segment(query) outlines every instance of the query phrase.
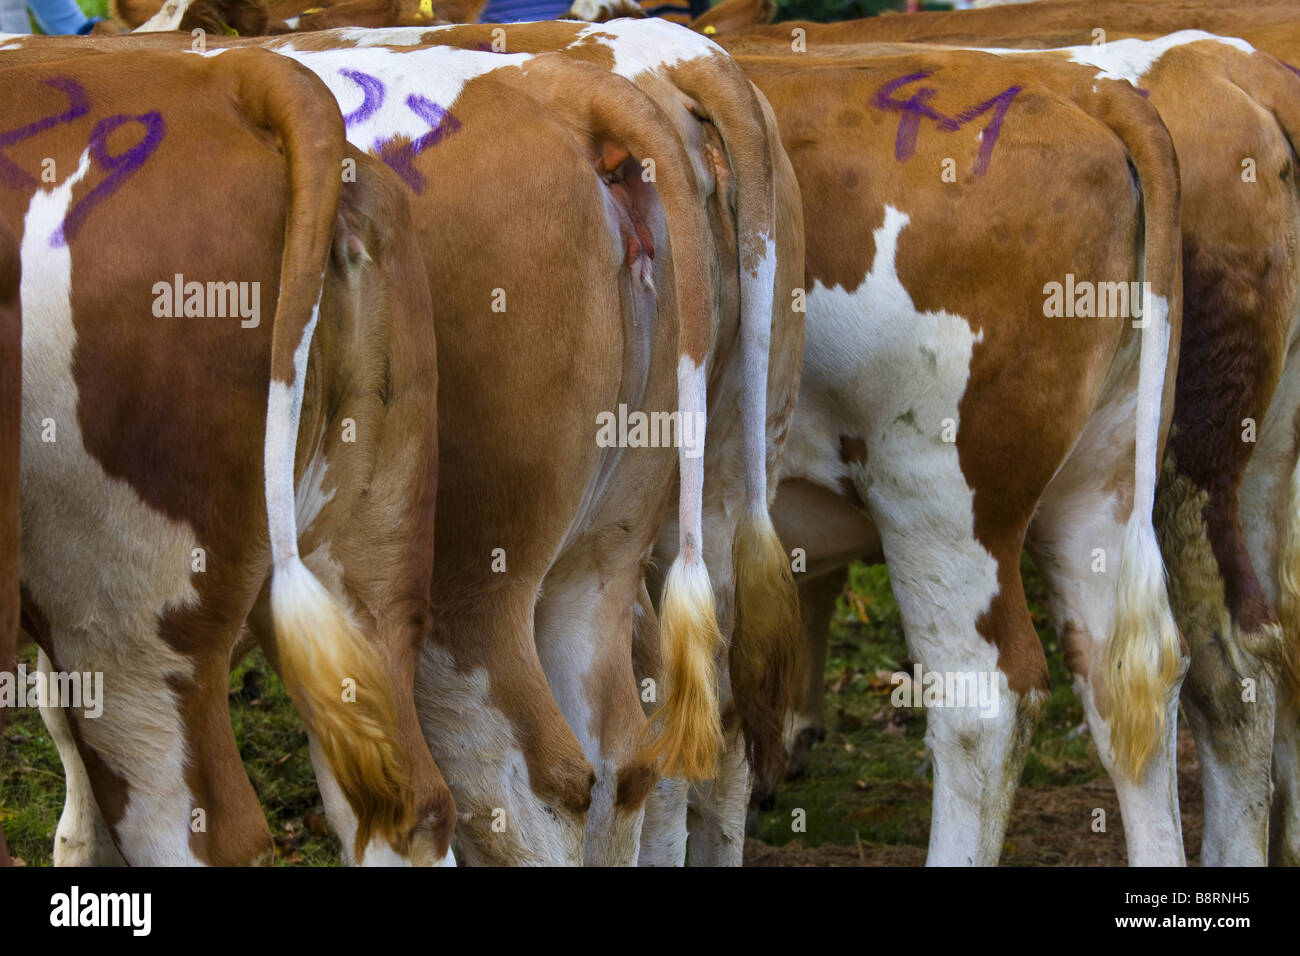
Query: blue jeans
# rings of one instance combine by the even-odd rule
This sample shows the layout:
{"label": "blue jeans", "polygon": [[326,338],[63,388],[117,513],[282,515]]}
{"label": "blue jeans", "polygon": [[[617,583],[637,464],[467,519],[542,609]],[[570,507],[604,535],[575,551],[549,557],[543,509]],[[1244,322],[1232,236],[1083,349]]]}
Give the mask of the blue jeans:
{"label": "blue jeans", "polygon": [[0,0],[0,33],[22,34],[31,33],[30,22],[27,13],[25,0]]}

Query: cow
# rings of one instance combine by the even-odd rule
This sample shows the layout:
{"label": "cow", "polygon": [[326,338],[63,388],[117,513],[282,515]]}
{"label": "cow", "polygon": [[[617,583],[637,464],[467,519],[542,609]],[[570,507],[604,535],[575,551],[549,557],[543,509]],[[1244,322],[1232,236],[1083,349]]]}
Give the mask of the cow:
{"label": "cow", "polygon": [[347,148],[336,103],[309,71],[263,50],[228,51],[215,58],[139,51],[72,58],[35,41],[8,44],[0,65],[6,134],[0,216],[20,237],[23,264],[22,619],[57,673],[103,675],[103,714],[65,707],[45,713],[72,777],[55,849],[57,863],[231,864],[265,861],[274,853],[269,829],[240,762],[226,708],[229,660],[244,621],[263,640],[309,730],[311,745],[353,827],[344,855],[358,863],[448,863],[455,804],[421,737],[413,697],[416,655],[429,630],[436,473],[436,361],[428,284],[413,244],[405,189],[383,165]]}
{"label": "cow", "polygon": [[[14,662],[19,624],[20,596],[19,572],[20,524],[18,485],[21,403],[21,319],[19,295],[20,277],[19,247],[14,232],[0,219],[0,675],[14,676]],[[0,866],[10,865],[12,861],[0,827]],[[0,730],[2,730],[5,708],[0,704]]]}
{"label": "cow", "polygon": [[[1288,358],[1296,324],[1296,185],[1292,166],[1300,86],[1278,63],[1238,41],[1213,42],[1194,30],[1146,42],[1123,37],[1126,22],[1145,28],[1193,23],[1223,27],[1217,11],[1205,4],[1079,5],[1064,3],[1019,12],[1014,34],[981,33],[1007,24],[994,14],[921,16],[905,29],[886,21],[857,21],[808,34],[817,53],[833,53],[836,41],[905,35],[993,47],[1043,47],[1062,40],[1083,44],[1061,54],[1114,74],[1125,57],[1133,64],[1131,80],[1149,94],[1172,131],[1184,175],[1186,320],[1170,453],[1165,460],[1157,516],[1179,624],[1193,648],[1193,662],[1182,700],[1192,723],[1202,767],[1206,809],[1203,861],[1212,864],[1263,864],[1270,851],[1276,860],[1297,860],[1298,727],[1294,712],[1297,635],[1294,536],[1300,535],[1300,497],[1290,497],[1300,456],[1294,435],[1300,371]],[[1239,32],[1287,60],[1300,57],[1295,27],[1252,25],[1296,14],[1294,3],[1253,7]],[[805,705],[787,727],[797,763],[817,730],[817,708]],[[788,42],[767,29],[735,40],[734,49],[774,49]],[[1090,44],[1097,23],[1104,24],[1109,44]],[[1224,211],[1224,188],[1231,190],[1240,215]],[[1214,115],[1205,113],[1206,90],[1213,90]],[[840,46],[845,55],[861,55],[863,46]],[[1270,762],[1275,789],[1270,832]],[[1271,171],[1259,177],[1256,163]]]}
{"label": "cow", "polygon": [[[786,448],[785,477],[774,512],[788,548],[804,548],[809,562],[861,555],[873,536],[887,562],[913,658],[945,680],[983,674],[999,689],[991,717],[968,706],[934,706],[926,712],[935,768],[930,864],[995,864],[1020,769],[1046,694],[1047,666],[1025,606],[1018,564],[1025,539],[1037,541],[1093,733],[1119,793],[1133,864],[1182,863],[1174,755],[1177,696],[1187,658],[1171,615],[1151,516],[1161,445],[1169,419],[1181,315],[1179,185],[1172,143],[1154,108],[1125,82],[1095,77],[1095,70],[1033,58],[928,50],[865,58],[739,57],[743,69],[772,105],[802,189],[807,234],[807,336],[801,392]],[[1147,281],[1151,297],[1134,329],[1123,308],[1090,318],[1063,318],[1044,293],[1078,276],[1099,285]]]}
{"label": "cow", "polygon": [[[414,170],[429,186],[416,196],[417,231],[433,285],[448,291],[438,322],[442,370],[440,528],[432,597],[439,615],[416,682],[422,725],[463,809],[457,844],[466,860],[479,863],[633,863],[646,796],[659,768],[689,777],[709,773],[718,734],[712,658],[721,639],[701,543],[706,387],[716,329],[703,210],[693,202],[694,174],[673,132],[635,87],[609,72],[556,56],[420,49],[341,48],[330,35],[312,35],[276,47],[325,78],[346,111],[357,109],[356,75],[375,77],[391,97],[438,104],[434,128],[449,132]],[[668,662],[660,722],[647,738],[631,661],[632,610],[672,486],[674,443],[682,481],[678,497],[682,550],[666,581],[660,630]],[[515,154],[487,155],[507,137],[536,167],[524,204],[502,192],[495,204],[478,195],[471,208],[493,242],[475,241],[471,258],[458,252],[466,238],[441,227],[450,217],[469,222],[463,182],[450,171],[470,169],[489,182],[509,182]],[[597,426],[606,415],[669,409],[693,432],[666,447],[628,448],[600,441]],[[348,128],[350,137],[383,155],[390,137],[416,137],[425,118],[379,113]],[[561,243],[536,241],[550,232],[592,238],[577,256]],[[643,156],[656,162],[655,191],[639,176]],[[492,326],[483,319],[499,296],[506,297]],[[510,389],[483,389],[483,381],[509,382]]]}
{"label": "cow", "polygon": [[[659,536],[673,541],[666,563],[691,559],[693,541],[700,541],[726,629],[714,635],[715,648],[723,634],[730,634],[731,608],[738,622],[729,660],[736,703],[748,740],[768,754],[779,750],[779,701],[786,693],[782,680],[790,666],[780,655],[790,653],[796,633],[789,615],[794,600],[787,565],[767,518],[767,470],[776,466],[766,435],[787,421],[797,384],[800,324],[792,318],[774,323],[774,286],[778,278],[777,237],[785,249],[798,240],[798,220],[788,213],[783,223],[774,222],[770,143],[750,131],[764,122],[747,83],[739,88],[716,60],[726,60],[712,47],[707,61],[681,64],[682,76],[670,76],[716,124],[723,143],[713,146],[706,142],[697,122],[676,117],[667,139],[650,156],[658,165],[660,190],[666,187],[664,157],[672,155],[677,134],[692,145],[683,178],[706,199],[734,176],[738,212],[721,230],[739,244],[717,268],[738,277],[722,315],[740,315],[717,333],[719,350],[735,341],[740,354],[711,361],[710,441],[705,444],[701,478],[683,461],[680,517]],[[618,736],[636,725],[618,711],[633,701],[611,698],[609,684],[582,680],[573,659],[610,657],[620,669],[629,666],[632,611],[637,602],[640,574],[648,553],[628,550],[624,591],[609,594],[610,611],[597,610],[596,619],[617,609],[616,642],[566,634],[564,641],[586,640],[590,647],[565,645],[558,635],[577,617],[598,569],[584,565],[587,542],[555,563],[543,581],[537,641],[545,674],[567,720],[598,772],[584,858],[590,862],[636,862],[639,813],[653,774],[631,775],[608,755],[619,751]],[[619,101],[597,101],[600,119],[579,124],[580,128],[613,123],[610,116],[663,115],[647,100],[644,106],[619,77],[609,72],[607,39],[582,44],[567,24],[567,40],[559,44],[512,27],[507,32],[508,57],[560,46],[567,66],[556,74],[573,76],[548,94],[547,105],[559,115],[582,114],[584,100],[603,88],[618,92]],[[658,624],[665,655],[668,714],[683,710],[672,698],[678,688],[695,685],[708,693],[698,699],[715,722],[720,712],[713,692],[712,654],[687,662],[670,598],[674,572],[669,572]],[[665,759],[661,767],[668,776],[711,777],[717,759],[708,751],[696,753],[693,765]],[[720,475],[729,457],[744,460],[743,473],[709,481],[699,500],[691,486],[706,475]],[[525,68],[520,91],[538,98],[544,75],[532,65]],[[639,39],[656,55],[659,49],[635,35],[617,39],[619,59],[636,55]],[[670,198],[665,198],[674,264],[686,230],[674,224]],[[783,347],[786,360],[768,386],[769,341]],[[433,728],[431,737],[447,738],[459,717]],[[599,67],[574,51],[580,44],[585,52],[604,53]],[[674,266],[678,284],[700,285]],[[707,522],[692,516],[687,504],[705,509]],[[637,499],[632,485],[617,497],[629,503]],[[730,749],[739,752],[739,733],[730,734]],[[615,565],[609,555],[601,560],[606,575]],[[683,42],[698,44],[687,32],[674,31]],[[646,158],[646,149],[631,149],[633,157]],[[717,408],[730,411],[719,420],[711,414]],[[683,112],[677,100],[659,102]],[[769,390],[775,397],[771,413],[767,411]],[[630,527],[652,528],[643,518]],[[678,733],[671,723],[664,725],[668,736]],[[716,724],[710,723],[709,739],[717,737]],[[435,31],[438,41],[450,38],[445,31]],[[545,52],[536,53],[538,64],[549,59]],[[300,49],[305,40],[295,38],[291,45]],[[732,548],[739,557],[733,572]],[[766,712],[770,726],[760,725]],[[630,64],[624,75],[638,71]],[[607,496],[613,501],[616,483]]]}
{"label": "cow", "polygon": [[[522,23],[499,28],[468,26],[434,28],[424,33],[421,41],[468,49],[487,47],[526,53],[554,52],[625,75],[657,103],[686,145],[700,185],[699,202],[710,209],[714,248],[733,250],[715,266],[729,280],[739,274],[740,355],[723,361],[736,330],[736,291],[730,291],[720,313],[719,358],[709,384],[711,437],[705,448],[704,551],[715,589],[722,631],[730,646],[719,685],[722,709],[730,715],[726,749],[714,779],[696,790],[691,823],[693,865],[739,865],[749,778],[745,756],[760,782],[779,776],[784,755],[781,740],[781,702],[790,699],[796,658],[793,584],[788,563],[765,515],[796,393],[802,348],[802,315],[791,310],[792,292],[802,284],[802,226],[797,186],[768,107],[719,48],[661,20],[588,26],[572,23]],[[684,781],[668,779],[658,784],[646,811],[657,821],[643,842],[639,861],[646,865],[680,865],[686,858],[687,819]],[[676,555],[676,529],[668,522],[656,546],[657,564],[667,567]],[[639,617],[653,644],[653,613]],[[394,31],[392,39],[409,36],[411,31]]]}

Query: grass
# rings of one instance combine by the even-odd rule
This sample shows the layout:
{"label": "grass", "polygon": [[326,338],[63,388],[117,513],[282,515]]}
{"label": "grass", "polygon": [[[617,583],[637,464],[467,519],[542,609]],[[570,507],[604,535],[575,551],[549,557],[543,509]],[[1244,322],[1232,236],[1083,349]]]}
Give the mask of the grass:
{"label": "grass", "polygon": [[[871,843],[924,846],[928,837],[930,778],[925,764],[924,712],[892,708],[888,675],[909,658],[885,567],[854,564],[834,617],[826,671],[827,738],[812,753],[807,775],[783,788],[773,809],[760,814],[759,838],[772,845],[798,838],[808,845]],[[232,672],[229,703],[236,742],[276,839],[277,862],[283,865],[335,865],[338,860],[338,842],[326,830],[302,727],[282,685],[259,653],[253,653]],[[35,710],[12,711],[5,726],[0,761],[0,816],[13,853],[31,865],[48,865],[64,791],[59,757]],[[1102,773],[1090,737],[1071,732],[1084,720],[1043,607],[1041,581],[1028,558],[1022,566],[1033,620],[1044,642],[1054,687],[1021,780],[1024,786],[1049,787],[1082,784]],[[795,809],[806,811],[806,832],[796,833],[791,826]],[[35,650],[29,647],[19,656],[34,668]]]}

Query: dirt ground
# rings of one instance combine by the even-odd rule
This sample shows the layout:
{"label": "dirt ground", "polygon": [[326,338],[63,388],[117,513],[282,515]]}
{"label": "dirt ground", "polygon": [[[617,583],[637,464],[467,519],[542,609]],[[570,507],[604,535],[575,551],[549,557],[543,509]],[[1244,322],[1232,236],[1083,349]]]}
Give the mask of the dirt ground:
{"label": "dirt ground", "polygon": [[[1002,865],[1043,866],[1126,866],[1123,831],[1114,788],[1105,774],[1088,783],[1074,786],[1020,787],[1001,859]],[[748,838],[745,847],[745,866],[828,867],[865,866],[923,866],[926,858],[926,847],[860,842],[855,846],[830,845],[810,846],[798,837],[780,846],[771,846],[756,838]],[[1188,730],[1182,729],[1178,740],[1179,796],[1188,865],[1198,865],[1202,826],[1202,801],[1199,769],[1194,744]],[[914,783],[899,781],[897,786],[916,790],[915,794],[901,794],[902,798],[929,801],[930,782],[919,780]],[[1097,807],[1107,810],[1106,833],[1097,833],[1079,821],[1090,821]]]}

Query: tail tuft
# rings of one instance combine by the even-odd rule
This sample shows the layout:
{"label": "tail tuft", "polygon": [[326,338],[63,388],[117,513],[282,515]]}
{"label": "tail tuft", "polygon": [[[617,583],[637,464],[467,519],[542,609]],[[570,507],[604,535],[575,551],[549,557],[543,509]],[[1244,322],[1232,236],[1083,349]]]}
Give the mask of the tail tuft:
{"label": "tail tuft", "polygon": [[1181,641],[1169,606],[1163,562],[1149,522],[1135,511],[1127,526],[1118,572],[1116,624],[1106,646],[1105,657],[1107,693],[1111,710],[1111,754],[1120,767],[1134,780],[1140,780],[1147,764],[1160,747],[1170,695],[1178,685],[1185,664]]}
{"label": "tail tuft", "polygon": [[792,708],[802,646],[797,591],[785,551],[765,510],[749,511],[737,527],[733,553],[736,585],[736,623],[729,655],[730,684],[745,738],[756,785],[774,788],[783,779],[787,758],[783,737],[786,715]]}
{"label": "tail tuft", "polygon": [[652,765],[659,762],[661,775],[703,781],[715,776],[723,735],[716,690],[716,655],[723,641],[714,610],[714,596],[706,567],[698,555],[691,559],[679,555],[670,569],[665,584],[659,620],[664,669],[665,698],[649,724],[654,735],[638,757],[638,761]]}
{"label": "tail tuft", "polygon": [[358,817],[354,854],[359,862],[373,835],[382,838],[403,854],[416,821],[410,757],[399,747],[396,710],[381,657],[348,618],[344,610],[296,555],[276,565],[270,590],[277,652],[285,686],[312,730],[344,795]]}

